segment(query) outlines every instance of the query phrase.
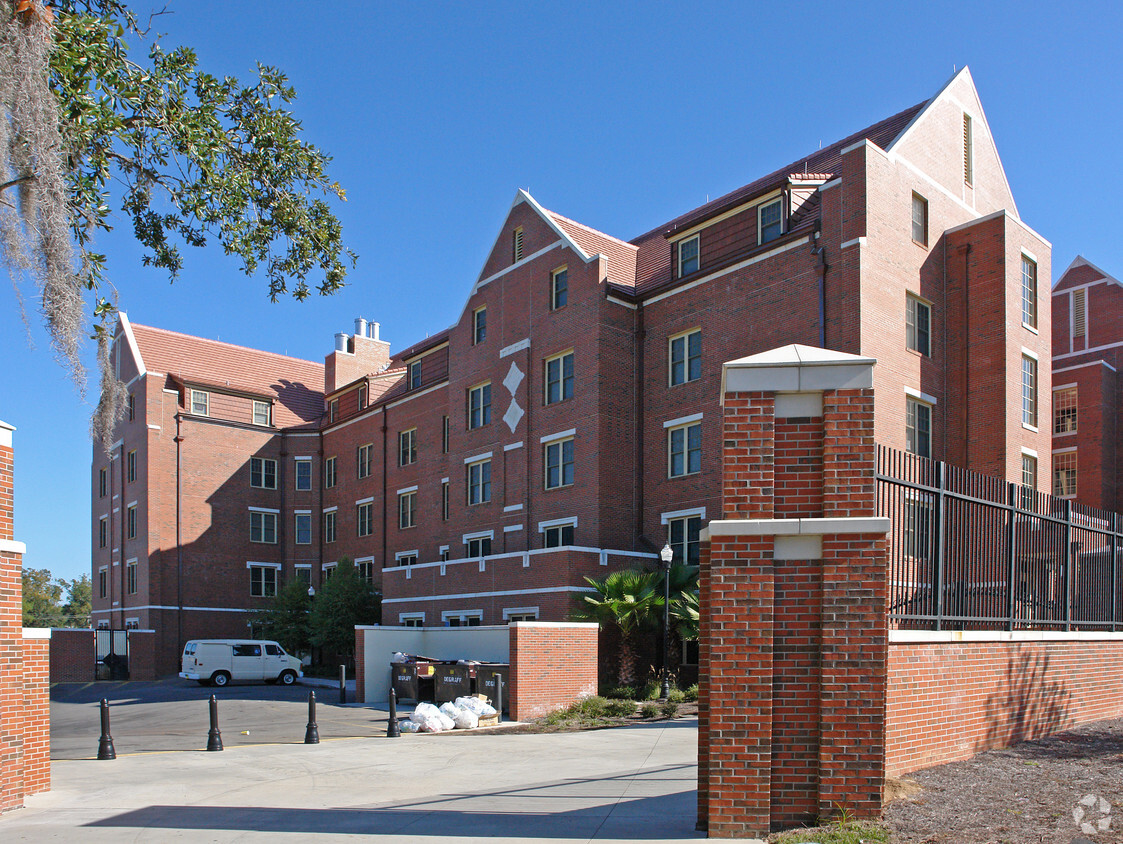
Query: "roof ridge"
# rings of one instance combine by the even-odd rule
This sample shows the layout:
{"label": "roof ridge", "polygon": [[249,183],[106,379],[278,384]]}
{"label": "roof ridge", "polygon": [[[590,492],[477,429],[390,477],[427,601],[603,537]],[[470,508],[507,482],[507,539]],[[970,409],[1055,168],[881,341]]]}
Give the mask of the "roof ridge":
{"label": "roof ridge", "polygon": [[284,360],[297,362],[323,368],[323,363],[292,356],[219,340],[201,337],[167,329],[136,323],[130,323],[133,329],[139,328],[192,341],[246,351],[259,355],[263,355]]}

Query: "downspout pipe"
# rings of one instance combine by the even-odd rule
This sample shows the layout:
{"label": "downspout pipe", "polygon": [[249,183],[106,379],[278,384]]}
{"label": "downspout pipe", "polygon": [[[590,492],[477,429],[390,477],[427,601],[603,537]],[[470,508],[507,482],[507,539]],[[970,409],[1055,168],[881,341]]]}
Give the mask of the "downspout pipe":
{"label": "downspout pipe", "polygon": [[[825,323],[826,317],[825,278],[828,266],[825,259],[825,246],[820,244],[812,248],[812,253],[817,259],[818,326],[818,344],[820,348],[826,348],[826,327]],[[821,234],[817,230],[814,236],[817,242]]]}
{"label": "downspout pipe", "polygon": [[175,417],[176,425],[176,482],[175,486],[176,504],[175,535],[176,549],[177,593],[177,636],[178,648],[177,652],[181,654],[185,643],[183,636],[183,562],[181,529],[182,521],[182,453],[181,414],[177,412]]}

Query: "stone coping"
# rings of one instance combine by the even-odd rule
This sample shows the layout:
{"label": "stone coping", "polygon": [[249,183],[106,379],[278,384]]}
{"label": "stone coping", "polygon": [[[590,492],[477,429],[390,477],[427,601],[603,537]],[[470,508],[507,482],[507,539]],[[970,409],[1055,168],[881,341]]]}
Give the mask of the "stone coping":
{"label": "stone coping", "polygon": [[701,539],[709,539],[716,536],[781,536],[812,535],[821,536],[843,534],[887,534],[891,527],[891,519],[882,517],[839,517],[829,518],[766,519],[736,520],[713,520],[702,532]]}

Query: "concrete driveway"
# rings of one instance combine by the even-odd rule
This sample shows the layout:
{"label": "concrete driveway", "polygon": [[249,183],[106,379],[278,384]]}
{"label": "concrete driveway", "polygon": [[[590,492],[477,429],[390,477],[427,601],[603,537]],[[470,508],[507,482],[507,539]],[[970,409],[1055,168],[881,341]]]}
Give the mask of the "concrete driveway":
{"label": "concrete driveway", "polygon": [[[259,841],[314,836],[317,841],[359,839],[379,842],[570,841],[692,841],[700,837],[695,831],[696,719],[685,719],[582,733],[530,734],[461,733],[384,738],[385,714],[362,707],[336,707],[375,725],[375,737],[346,739],[322,735],[320,745],[303,745],[303,733],[285,743],[250,745],[225,742],[230,728],[221,724],[226,751],[183,750],[125,754],[114,726],[117,760],[93,761],[97,737],[85,758],[63,758],[52,763],[53,791],[30,798],[26,808],[0,816],[0,840],[34,842],[119,841]],[[160,709],[188,704],[192,713],[200,700],[131,704],[151,708],[151,715],[137,716],[137,723],[164,722]],[[205,746],[206,721],[201,735],[194,727],[181,736],[195,747]],[[298,701],[271,701],[281,712]],[[146,741],[171,744],[153,734]]]}

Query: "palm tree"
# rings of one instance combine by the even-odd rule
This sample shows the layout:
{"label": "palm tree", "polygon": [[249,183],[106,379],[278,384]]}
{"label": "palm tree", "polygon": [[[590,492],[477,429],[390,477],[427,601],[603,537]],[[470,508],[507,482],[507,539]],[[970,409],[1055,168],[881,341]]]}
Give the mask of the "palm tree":
{"label": "palm tree", "polygon": [[632,685],[636,681],[635,662],[635,632],[650,625],[655,618],[655,610],[663,605],[662,573],[634,570],[616,571],[599,580],[584,577],[597,594],[583,596],[586,603],[584,616],[617,628],[620,632],[621,642],[618,657],[618,679],[621,684]]}

